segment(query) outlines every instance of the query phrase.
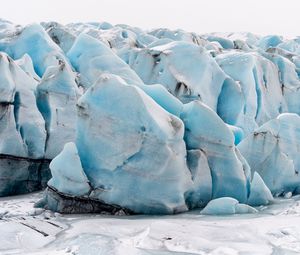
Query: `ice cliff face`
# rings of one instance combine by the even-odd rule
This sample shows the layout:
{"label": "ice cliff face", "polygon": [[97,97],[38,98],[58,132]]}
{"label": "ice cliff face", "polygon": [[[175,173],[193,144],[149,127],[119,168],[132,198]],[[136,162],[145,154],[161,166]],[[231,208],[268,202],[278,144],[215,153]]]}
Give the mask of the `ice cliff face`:
{"label": "ice cliff face", "polygon": [[300,43],[299,38],[287,40],[279,36],[260,37],[252,34],[207,34],[202,36],[180,30],[159,29],[148,31],[124,25],[112,25],[106,22],[60,24],[52,22],[21,27],[5,21],[0,22],[0,171],[0,196],[29,192],[42,188],[49,179],[49,166],[52,174],[43,200],[39,205],[57,211],[71,213],[105,211],[112,212],[170,214],[205,206],[209,201],[213,201],[205,212],[219,212],[219,206],[225,203],[231,213],[254,211],[245,204],[256,206],[270,203],[275,195],[283,195],[288,192],[299,193],[300,180],[298,170],[299,137],[298,133],[300,106],[299,96],[300,86]]}

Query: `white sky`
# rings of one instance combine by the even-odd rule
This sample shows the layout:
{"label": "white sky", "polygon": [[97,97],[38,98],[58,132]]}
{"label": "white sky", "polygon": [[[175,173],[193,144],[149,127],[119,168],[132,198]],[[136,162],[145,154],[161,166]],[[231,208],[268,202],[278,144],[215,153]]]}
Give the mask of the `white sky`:
{"label": "white sky", "polygon": [[278,34],[289,36],[300,35],[300,0],[191,0],[112,0],[0,0],[0,18],[7,19],[15,23],[24,24],[35,22],[54,20],[63,23],[82,21],[107,21],[113,24],[123,23],[144,28],[154,28],[158,27],[179,28],[200,33],[213,32],[238,32],[247,31],[259,34]]}

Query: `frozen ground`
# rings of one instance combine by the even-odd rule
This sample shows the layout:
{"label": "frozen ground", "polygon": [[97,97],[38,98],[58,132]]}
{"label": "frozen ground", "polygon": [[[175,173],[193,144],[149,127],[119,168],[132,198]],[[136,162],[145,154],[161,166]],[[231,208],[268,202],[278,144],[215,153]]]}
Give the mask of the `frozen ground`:
{"label": "frozen ground", "polygon": [[100,254],[178,254],[269,254],[277,255],[282,254],[300,254],[300,195],[289,199],[277,199],[273,205],[259,208],[259,214],[226,216],[219,217],[215,216],[203,216],[197,211],[171,216],[124,216],[92,215],[72,215],[68,216],[33,208],[33,204],[41,197],[42,192],[26,195],[0,199],[0,254],[85,254],[89,255]]}

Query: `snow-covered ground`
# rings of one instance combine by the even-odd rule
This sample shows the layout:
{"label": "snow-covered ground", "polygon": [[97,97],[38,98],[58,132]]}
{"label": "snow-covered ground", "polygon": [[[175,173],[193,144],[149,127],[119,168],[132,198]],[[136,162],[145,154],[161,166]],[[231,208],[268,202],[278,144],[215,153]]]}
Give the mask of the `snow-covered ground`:
{"label": "snow-covered ground", "polygon": [[276,199],[274,205],[259,208],[260,213],[256,214],[225,216],[208,216],[200,215],[199,210],[171,216],[113,216],[92,214],[88,215],[62,215],[48,211],[33,208],[33,204],[42,196],[42,192],[37,193],[0,199],[0,254],[85,254],[89,255],[98,254],[183,254],[271,254],[275,255],[282,254],[300,254],[300,196],[296,196],[290,199]]}

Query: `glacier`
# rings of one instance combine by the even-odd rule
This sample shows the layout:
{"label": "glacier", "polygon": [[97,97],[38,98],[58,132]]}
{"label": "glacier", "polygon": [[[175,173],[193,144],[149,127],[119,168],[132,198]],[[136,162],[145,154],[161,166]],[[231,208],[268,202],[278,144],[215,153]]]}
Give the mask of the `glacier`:
{"label": "glacier", "polygon": [[174,214],[202,207],[204,214],[249,213],[257,211],[250,206],[263,206],[274,202],[274,197],[300,194],[299,162],[298,158],[300,139],[298,128],[300,124],[300,38],[289,39],[276,35],[260,36],[249,33],[214,33],[201,35],[191,32],[161,28],[146,30],[126,25],[113,25],[107,22],[73,23],[63,25],[56,22],[45,22],[23,26],[0,20],[0,196],[5,196],[30,192],[46,188],[44,196],[37,206],[64,213],[106,212],[116,214]]}

